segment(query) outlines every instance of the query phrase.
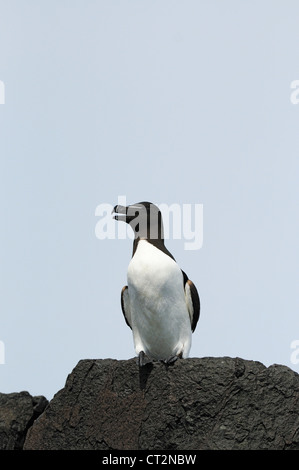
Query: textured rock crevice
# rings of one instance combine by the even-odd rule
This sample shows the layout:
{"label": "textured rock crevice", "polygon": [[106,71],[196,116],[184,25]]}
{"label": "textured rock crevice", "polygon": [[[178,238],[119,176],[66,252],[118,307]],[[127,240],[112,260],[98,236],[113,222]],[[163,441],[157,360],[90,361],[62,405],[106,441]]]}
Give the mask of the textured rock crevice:
{"label": "textured rock crevice", "polygon": [[23,446],[28,430],[44,410],[48,403],[47,399],[42,396],[33,397],[28,392],[24,391],[23,392],[6,394],[0,393],[0,450],[21,450]]}
{"label": "textured rock crevice", "polygon": [[110,360],[81,360],[68,377],[64,388],[57,393],[43,413],[28,431],[24,449],[100,449],[104,450],[173,449],[181,450],[200,449],[299,449],[299,375],[287,367],[275,365],[268,368],[257,362],[225,357],[180,360],[171,366],[155,363],[139,370],[134,359],[124,361]]}

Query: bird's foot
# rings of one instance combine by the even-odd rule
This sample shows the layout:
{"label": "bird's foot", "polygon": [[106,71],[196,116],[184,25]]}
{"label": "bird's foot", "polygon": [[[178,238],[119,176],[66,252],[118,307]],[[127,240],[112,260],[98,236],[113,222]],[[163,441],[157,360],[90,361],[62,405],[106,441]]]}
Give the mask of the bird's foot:
{"label": "bird's foot", "polygon": [[171,364],[172,364],[181,356],[175,355],[173,355],[167,358],[168,359],[161,361],[164,363],[168,365]]}
{"label": "bird's foot", "polygon": [[144,351],[140,351],[138,357],[137,362],[139,366],[139,367],[143,367],[148,364],[150,364],[153,362],[145,355]]}

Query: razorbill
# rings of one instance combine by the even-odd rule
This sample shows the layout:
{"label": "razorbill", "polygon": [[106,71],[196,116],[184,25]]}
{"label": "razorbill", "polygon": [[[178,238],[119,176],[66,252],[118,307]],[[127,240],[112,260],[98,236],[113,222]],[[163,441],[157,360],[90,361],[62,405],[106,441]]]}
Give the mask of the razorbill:
{"label": "razorbill", "polygon": [[121,305],[126,323],[132,329],[135,349],[138,356],[138,364],[142,366],[153,360],[158,360],[168,363],[174,362],[177,358],[187,358],[191,345],[191,337],[196,327],[200,312],[200,299],[195,285],[180,268],[172,255],[165,246],[163,228],[162,215],[157,206],[149,202],[141,202],[126,207],[117,205],[113,209],[114,219],[128,223],[132,228],[135,234],[132,257],[128,267],[127,276],[127,285],[121,290]]}

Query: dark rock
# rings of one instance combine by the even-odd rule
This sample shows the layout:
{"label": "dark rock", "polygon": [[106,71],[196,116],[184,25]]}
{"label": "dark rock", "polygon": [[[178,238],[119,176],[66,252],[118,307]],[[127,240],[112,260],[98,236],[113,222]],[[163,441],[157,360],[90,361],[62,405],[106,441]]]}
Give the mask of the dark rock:
{"label": "dark rock", "polygon": [[5,394],[0,393],[0,450],[15,450],[22,449],[26,434],[29,428],[37,418],[44,410],[48,402],[45,397],[41,396],[32,397],[29,393],[24,391],[25,392]]}
{"label": "dark rock", "polygon": [[179,360],[169,367],[159,363],[145,366],[140,372],[134,359],[126,361],[107,360],[81,360],[68,377],[64,388],[56,394],[44,412],[28,431],[24,449],[100,449],[104,450],[173,449],[183,450],[202,449],[299,449],[299,375],[285,366],[274,365],[268,368],[257,362],[225,357]]}

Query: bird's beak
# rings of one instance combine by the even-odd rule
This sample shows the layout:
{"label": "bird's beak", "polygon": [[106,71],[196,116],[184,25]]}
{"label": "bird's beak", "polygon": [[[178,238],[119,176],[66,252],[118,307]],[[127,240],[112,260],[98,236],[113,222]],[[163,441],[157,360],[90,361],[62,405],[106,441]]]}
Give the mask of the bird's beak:
{"label": "bird's beak", "polygon": [[113,216],[113,219],[117,220],[121,220],[126,222],[127,207],[119,205],[117,205],[113,208],[112,212]]}
{"label": "bird's beak", "polygon": [[[126,206],[117,205],[113,208],[112,213],[114,213],[113,217],[116,221],[117,220],[123,221],[129,224],[137,217],[142,209],[142,207],[139,206],[141,205],[130,205],[126,207]],[[143,208],[144,211],[146,209],[144,208]]]}

